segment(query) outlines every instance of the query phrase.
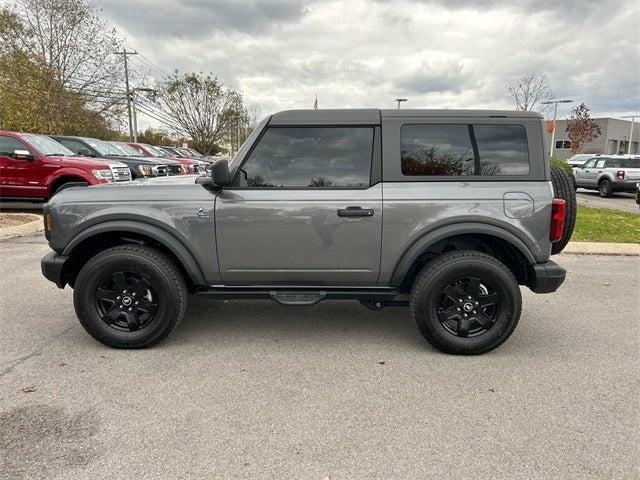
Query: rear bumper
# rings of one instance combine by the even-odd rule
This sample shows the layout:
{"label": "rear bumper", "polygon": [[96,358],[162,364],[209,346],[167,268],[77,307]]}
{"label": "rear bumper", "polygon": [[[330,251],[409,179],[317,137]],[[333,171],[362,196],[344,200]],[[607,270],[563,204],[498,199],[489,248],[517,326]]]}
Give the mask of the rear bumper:
{"label": "rear bumper", "polygon": [[61,255],[54,251],[52,251],[42,258],[41,263],[41,269],[44,277],[55,284],[60,288],[64,288],[67,282],[63,278],[63,270],[66,262],[68,261],[69,257]]}
{"label": "rear bumper", "polygon": [[532,265],[530,273],[530,279],[527,285],[534,293],[549,293],[554,292],[559,288],[566,278],[566,270],[551,260],[547,262]]}
{"label": "rear bumper", "polygon": [[636,185],[637,182],[635,180],[631,181],[615,181],[611,182],[612,190],[618,192],[626,192],[635,193],[637,188]]}

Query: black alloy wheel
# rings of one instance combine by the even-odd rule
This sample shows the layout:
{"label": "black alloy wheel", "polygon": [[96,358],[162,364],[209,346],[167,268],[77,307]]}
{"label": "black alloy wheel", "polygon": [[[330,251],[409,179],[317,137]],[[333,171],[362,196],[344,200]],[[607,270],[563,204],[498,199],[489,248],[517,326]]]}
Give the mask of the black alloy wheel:
{"label": "black alloy wheel", "polygon": [[500,310],[500,295],[484,281],[476,277],[465,277],[446,286],[441,293],[441,299],[437,307],[437,316],[443,327],[450,333],[459,337],[476,337],[485,333],[493,327]]}
{"label": "black alloy wheel", "polygon": [[95,291],[96,307],[102,320],[112,328],[122,331],[131,332],[145,328],[152,322],[158,309],[158,297],[148,279],[138,274],[118,270],[109,274]]}

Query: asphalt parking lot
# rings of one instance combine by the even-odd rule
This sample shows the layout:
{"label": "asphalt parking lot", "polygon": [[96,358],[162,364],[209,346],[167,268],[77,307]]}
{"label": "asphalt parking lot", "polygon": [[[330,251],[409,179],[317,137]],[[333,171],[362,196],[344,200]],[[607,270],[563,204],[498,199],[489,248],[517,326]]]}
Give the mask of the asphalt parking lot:
{"label": "asphalt parking lot", "polygon": [[39,275],[39,260],[49,249],[40,235],[0,241],[4,260],[0,265],[0,479],[255,478],[259,479],[520,478],[638,478],[640,462],[638,291],[640,286],[640,257],[560,256],[556,260],[568,268],[569,279],[556,295],[537,295],[525,290],[523,314],[516,333],[500,349],[480,357],[455,357],[438,353],[423,341],[405,309],[396,307],[373,313],[356,303],[328,302],[302,309],[289,309],[271,302],[212,302],[193,298],[185,321],[169,340],[152,349],[132,351],[111,350],[93,341],[80,327],[73,311],[71,289],[59,290]]}
{"label": "asphalt parking lot", "polygon": [[576,195],[578,204],[591,207],[605,208],[622,211],[630,213],[640,214],[640,210],[633,194],[627,193],[616,193],[612,198],[601,198],[596,191],[582,189],[578,189]]}

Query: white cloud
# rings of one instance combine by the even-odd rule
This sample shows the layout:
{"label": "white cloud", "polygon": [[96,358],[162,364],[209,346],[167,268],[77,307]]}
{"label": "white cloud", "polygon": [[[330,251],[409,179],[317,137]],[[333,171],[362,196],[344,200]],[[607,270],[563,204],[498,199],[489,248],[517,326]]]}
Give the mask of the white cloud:
{"label": "white cloud", "polygon": [[308,3],[290,1],[262,2],[151,0],[113,0],[102,5],[105,14],[126,35],[127,43],[167,71],[213,71],[228,85],[241,91],[249,104],[258,104],[265,113],[290,108],[311,108],[316,94],[321,108],[366,107],[393,107],[396,96],[409,97],[408,108],[511,108],[505,94],[508,82],[527,72],[547,73],[556,94],[588,103],[594,115],[627,113],[640,110],[640,3],[620,1],[470,1],[399,2],[349,1]]}

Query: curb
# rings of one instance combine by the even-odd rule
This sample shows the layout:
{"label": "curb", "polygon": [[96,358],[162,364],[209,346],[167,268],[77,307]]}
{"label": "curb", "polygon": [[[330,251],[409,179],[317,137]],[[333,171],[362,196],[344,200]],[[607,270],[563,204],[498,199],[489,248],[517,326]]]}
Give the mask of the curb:
{"label": "curb", "polygon": [[569,242],[561,254],[595,255],[637,256],[640,256],[640,243],[609,243],[587,242]]}
{"label": "curb", "polygon": [[21,236],[40,231],[44,230],[44,226],[43,224],[42,217],[38,215],[30,214],[36,219],[33,221],[12,227],[0,228],[0,239],[4,239],[12,237]]}

